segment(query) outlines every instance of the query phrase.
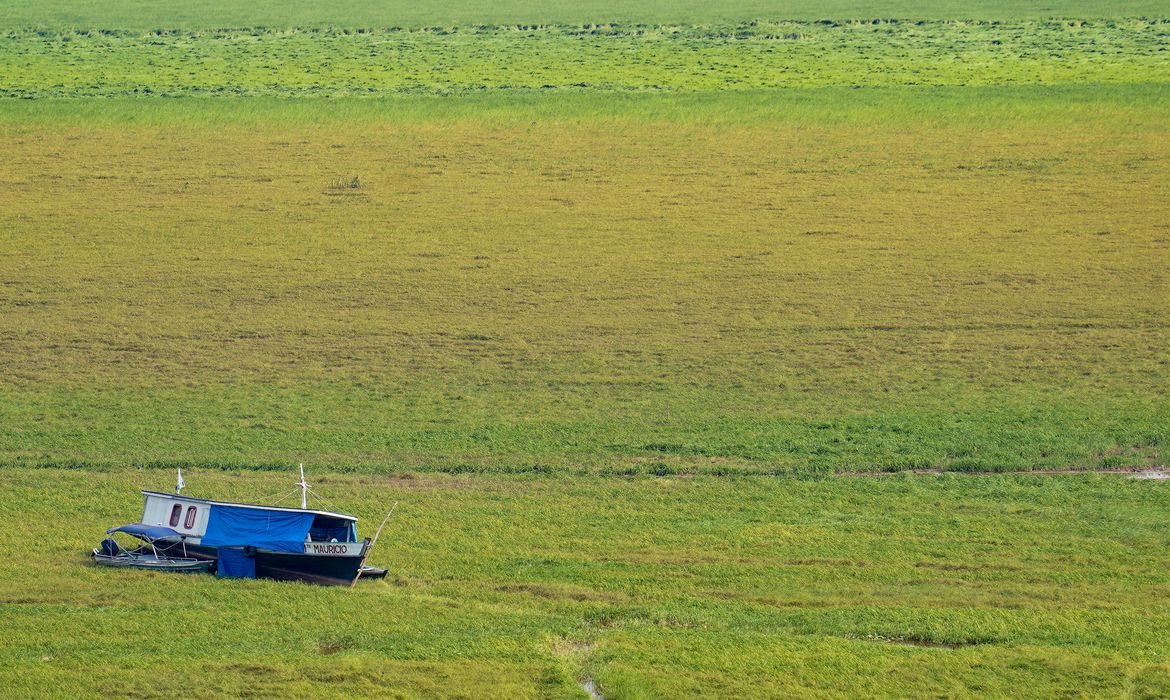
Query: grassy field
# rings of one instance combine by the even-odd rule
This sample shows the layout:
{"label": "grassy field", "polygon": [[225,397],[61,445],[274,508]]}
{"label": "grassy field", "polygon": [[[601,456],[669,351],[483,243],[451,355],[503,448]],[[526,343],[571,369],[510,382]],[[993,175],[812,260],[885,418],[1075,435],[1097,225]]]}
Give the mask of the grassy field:
{"label": "grassy field", "polygon": [[[637,0],[470,3],[107,2],[0,3],[0,514],[0,697],[355,697],[584,697],[586,680],[607,697],[1170,697],[1166,482],[1097,474],[832,476],[855,472],[1153,469],[1170,462],[1170,16],[1163,2],[948,0],[727,2]],[[104,528],[139,517],[138,488],[168,488],[182,465],[193,495],[246,500],[287,490],[293,464],[304,462],[328,505],[376,521],[390,501],[402,503],[373,560],[392,575],[351,590],[98,570],[84,558]]]}
{"label": "grassy field", "polygon": [[[77,471],[0,469],[6,536],[0,546],[0,693],[6,697],[173,697],[181,687],[185,697],[417,697],[585,697],[577,682],[591,677],[607,697],[962,697],[1165,697],[1170,691],[1166,646],[1170,616],[1159,602],[1169,593],[1164,521],[1170,498],[1166,483],[1097,476],[1059,477],[903,476],[815,481],[763,478],[632,479],[474,476],[332,477],[317,480],[317,488],[335,506],[361,514],[367,533],[390,500],[401,502],[372,559],[391,568],[390,578],[345,589],[98,569],[83,556],[104,527],[139,516],[138,487],[169,488],[171,474],[134,471]],[[292,475],[188,472],[192,495],[242,497],[286,491]]]}
{"label": "grassy field", "polygon": [[626,23],[684,23],[735,22],[751,19],[870,19],[874,18],[973,19],[1165,17],[1167,8],[1162,0],[1051,0],[1041,3],[1025,3],[1008,0],[888,0],[879,4],[855,0],[731,0],[716,3],[693,0],[439,0],[420,2],[365,0],[331,4],[301,0],[215,0],[182,6],[163,0],[117,0],[109,2],[59,0],[25,3],[6,0],[0,4],[0,27],[82,28],[89,29],[213,29],[232,27],[340,26],[345,27],[444,27],[475,24]]}
{"label": "grassy field", "polygon": [[[23,101],[2,105],[0,242],[7,251],[1,298],[0,459],[9,464],[287,464],[290,459],[347,470],[440,469],[773,472],[919,468],[990,469],[1148,466],[1165,462],[1169,411],[1165,299],[1170,296],[1165,89],[1131,86],[1103,89],[996,88],[931,91],[820,91],[610,99],[587,95],[308,101],[234,100],[228,109],[213,101]],[[335,186],[356,176],[361,188]]]}
{"label": "grassy field", "polygon": [[[220,29],[235,12],[269,12],[263,4],[224,4],[166,31],[145,31],[119,12],[149,18],[149,5],[112,4],[74,30],[57,23],[52,5],[0,38],[0,244],[7,251],[0,274],[0,464],[22,466],[199,465],[262,468],[302,460],[334,470],[793,473],[924,468],[979,470],[1146,467],[1166,463],[1170,230],[1167,219],[1168,36],[1165,19],[1091,19],[1129,10],[1070,4],[1044,11],[1091,18],[1051,21],[996,4],[975,21],[825,22],[704,18],[708,24],[440,26],[438,13],[409,32],[410,17],[365,28],[294,22],[300,29]],[[646,23],[677,9],[640,5]]]}

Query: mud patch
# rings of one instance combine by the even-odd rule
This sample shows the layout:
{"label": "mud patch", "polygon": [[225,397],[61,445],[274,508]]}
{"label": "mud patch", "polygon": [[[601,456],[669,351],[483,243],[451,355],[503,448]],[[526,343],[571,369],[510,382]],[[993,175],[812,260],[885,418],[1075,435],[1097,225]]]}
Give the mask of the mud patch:
{"label": "mud patch", "polygon": [[988,572],[1009,572],[1020,571],[1019,567],[1003,564],[996,564],[982,563],[974,565],[944,562],[936,562],[923,561],[915,563],[915,568],[949,572],[971,573]]}
{"label": "mud patch", "polygon": [[322,655],[333,655],[350,648],[351,644],[343,640],[320,640],[318,643],[318,653]]}
{"label": "mud patch", "polygon": [[914,647],[938,649],[958,649],[986,644],[991,642],[976,640],[965,640],[956,642],[948,641],[942,641],[916,636],[896,636],[868,635],[860,638],[853,638],[863,641]]}
{"label": "mud patch", "polygon": [[863,561],[857,561],[846,559],[816,558],[800,558],[785,560],[781,563],[784,565],[799,566],[823,566],[846,567],[864,567],[868,564]]}
{"label": "mud patch", "polygon": [[785,599],[767,596],[757,595],[733,591],[707,591],[702,594],[719,599],[780,608],[817,609],[834,607],[845,605],[846,601],[838,600],[798,599]]}
{"label": "mud patch", "polygon": [[[859,471],[841,470],[833,472],[833,476],[850,478],[893,477],[901,475],[938,476],[949,474],[960,476],[1059,476],[1092,474],[1128,476],[1132,478],[1170,478],[1170,474],[1158,471],[1141,470],[1140,468],[1079,468],[1071,467],[1060,469],[1013,470],[996,471],[990,470],[968,470],[933,468],[874,471]],[[1163,476],[1142,476],[1147,474],[1159,474]]]}
{"label": "mud patch", "polygon": [[624,595],[595,591],[590,589],[557,587],[547,586],[536,584],[507,584],[494,587],[494,590],[504,593],[519,593],[552,600],[569,600],[579,602],[589,601],[604,602],[617,602],[625,599]]}
{"label": "mud patch", "polygon": [[465,489],[472,486],[472,481],[463,477],[444,474],[419,474],[412,472],[399,473],[401,474],[377,475],[323,474],[315,479],[321,484],[334,483],[349,486],[357,485],[386,486],[402,489],[433,490]]}

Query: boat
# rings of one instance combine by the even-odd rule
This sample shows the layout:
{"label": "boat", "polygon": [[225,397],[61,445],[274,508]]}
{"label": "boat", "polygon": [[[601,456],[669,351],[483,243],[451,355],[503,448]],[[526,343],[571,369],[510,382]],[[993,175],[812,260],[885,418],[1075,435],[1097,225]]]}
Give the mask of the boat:
{"label": "boat", "polygon": [[[215,566],[215,560],[169,556],[158,551],[158,544],[161,539],[173,543],[176,538],[182,543],[183,536],[174,530],[166,527],[152,527],[141,524],[129,524],[107,530],[108,537],[102,542],[100,547],[93,550],[92,557],[97,564],[105,566],[183,573],[208,572]],[[134,549],[125,549],[112,537],[117,532],[127,533],[145,542],[150,547],[140,546]]]}
{"label": "boat", "polygon": [[180,469],[174,494],[143,489],[144,505],[140,527],[167,529],[152,541],[167,553],[182,552],[184,557],[213,563],[218,576],[232,578],[258,578],[307,582],[312,584],[353,586],[359,579],[385,578],[386,570],[365,564],[367,557],[393,511],[393,506],[373,538],[358,539],[356,516],[330,511],[307,508],[308,487],[302,466],[297,486],[301,492],[301,508],[296,508],[196,498],[181,494],[185,486]]}

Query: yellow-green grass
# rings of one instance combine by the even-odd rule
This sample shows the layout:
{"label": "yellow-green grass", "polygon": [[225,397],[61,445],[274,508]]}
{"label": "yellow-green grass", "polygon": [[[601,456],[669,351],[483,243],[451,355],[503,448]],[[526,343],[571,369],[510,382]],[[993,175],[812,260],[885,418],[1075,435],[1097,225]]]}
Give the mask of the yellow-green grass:
{"label": "yellow-green grass", "polygon": [[[400,502],[371,559],[391,570],[387,580],[344,589],[100,569],[85,558],[107,526],[136,520],[142,507],[137,488],[169,488],[173,475],[156,471],[0,469],[0,501],[6,535],[0,541],[0,694],[6,697],[400,697],[586,697],[576,682],[592,677],[606,697],[964,697],[1165,697],[1170,691],[1165,642],[1170,632],[1165,521],[1170,495],[1165,483],[1112,476],[1039,477],[905,476],[851,479],[515,477],[481,476],[314,477],[323,504],[358,514],[368,535],[390,502]],[[188,493],[221,498],[245,498],[290,490],[293,475],[188,471]]]}
{"label": "yellow-green grass", "polygon": [[698,0],[444,0],[356,0],[344,3],[324,3],[305,0],[214,0],[181,6],[165,0],[111,0],[107,2],[55,0],[27,3],[6,0],[0,4],[0,27],[161,28],[283,27],[302,26],[386,27],[391,26],[419,27],[488,24],[523,24],[620,22],[639,23],[739,21],[752,18],[821,19],[911,18],[916,19],[996,19],[1069,17],[1102,18],[1165,16],[1167,7],[1158,0],[1053,0],[1042,3],[1024,3],[1011,0],[886,0],[879,4],[857,0],[731,0],[715,3]]}
{"label": "yellow-green grass", "polygon": [[1170,19],[965,22],[918,21],[866,22],[757,21],[711,25],[553,25],[542,27],[463,27],[421,30],[328,28],[159,31],[9,31],[0,38],[0,97],[28,98],[135,95],[341,95],[531,89],[694,91],[856,86],[939,85],[1067,85],[1170,82]]}
{"label": "yellow-green grass", "polygon": [[4,103],[0,141],[0,282],[0,461],[7,464],[281,466],[301,459],[324,468],[768,472],[921,468],[998,469],[1130,467],[1165,463],[1169,412],[1166,312],[1170,263],[1169,120],[1161,87],[1108,90],[821,91],[617,100],[594,95],[313,101],[165,100]]}

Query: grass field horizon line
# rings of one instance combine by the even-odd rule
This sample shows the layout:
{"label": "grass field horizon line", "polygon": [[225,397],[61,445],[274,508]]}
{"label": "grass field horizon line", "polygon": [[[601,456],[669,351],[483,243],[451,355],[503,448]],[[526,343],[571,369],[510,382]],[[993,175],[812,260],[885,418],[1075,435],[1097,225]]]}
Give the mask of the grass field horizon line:
{"label": "grass field horizon line", "polygon": [[461,122],[512,125],[538,120],[543,122],[626,121],[689,123],[697,125],[741,125],[806,122],[817,126],[910,119],[923,126],[963,124],[1006,124],[1043,119],[1078,123],[1106,121],[1115,125],[1123,115],[1162,121],[1170,117],[1170,80],[1164,82],[1085,85],[802,87],[724,91],[607,91],[575,88],[470,90],[446,93],[406,93],[330,96],[219,95],[10,98],[0,99],[0,130],[43,124],[150,127],[154,126],[203,128],[212,125],[281,129],[300,124],[456,123]]}
{"label": "grass field horizon line", "polygon": [[[772,26],[786,26],[832,28],[896,25],[928,26],[932,25],[961,26],[1060,25],[1078,29],[1099,24],[1109,26],[1134,22],[1158,25],[1170,24],[1170,13],[1113,16],[1057,15],[1022,18],[921,18],[909,16],[829,16],[814,19],[779,15],[752,16],[739,19],[707,21],[641,22],[616,20],[531,22],[430,24],[372,23],[361,25],[339,24],[267,24],[231,26],[185,27],[180,25],[132,28],[78,25],[20,25],[0,27],[0,35],[9,38],[24,34],[34,34],[44,38],[100,35],[111,37],[177,36],[200,37],[246,33],[265,34],[294,34],[301,33],[346,36],[368,34],[487,34],[499,32],[562,33],[574,36],[644,36],[647,32],[686,35],[693,30],[701,35],[746,40],[793,41],[807,37],[755,33]],[[744,30],[740,35],[724,34],[729,29]]]}
{"label": "grass field horizon line", "polygon": [[[452,6],[434,2],[400,4],[359,0],[334,8],[323,9],[318,2],[261,0],[242,4],[236,0],[217,0],[188,8],[156,0],[141,0],[83,7],[72,0],[49,0],[34,5],[0,8],[0,27],[25,26],[66,27],[103,25],[124,28],[152,28],[169,24],[191,28],[240,25],[303,24],[318,26],[365,26],[390,23],[406,26],[445,26],[475,24],[524,25],[616,22],[625,23],[723,23],[777,15],[777,5],[767,0],[735,0],[715,4],[692,0],[655,1],[637,0],[589,0],[570,2],[563,0],[509,0],[500,3],[475,0]],[[1097,0],[1059,0],[1036,7],[995,0],[891,0],[883,5],[881,16],[925,20],[965,20],[1061,18],[1112,18],[1138,16],[1166,16],[1165,5],[1154,0],[1120,0],[1106,4]],[[873,7],[854,0],[790,0],[783,5],[783,16],[809,21],[827,19],[874,19]]]}
{"label": "grass field horizon line", "polygon": [[627,479],[631,478],[674,479],[708,478],[719,479],[790,479],[799,481],[850,478],[969,476],[1004,477],[1020,476],[1055,477],[1090,475],[1113,477],[1161,473],[1169,465],[1159,460],[1119,467],[1074,465],[1062,468],[1040,467],[1029,469],[1008,466],[1001,470],[983,467],[958,467],[888,468],[820,470],[815,468],[776,467],[751,470],[718,467],[680,468],[660,463],[573,467],[533,462],[504,466],[453,461],[446,465],[411,464],[407,465],[359,463],[349,464],[304,462],[295,457],[286,462],[212,462],[195,459],[162,459],[145,461],[45,459],[41,460],[0,459],[0,471],[28,469],[113,473],[126,471],[145,472],[188,470],[188,475],[202,473],[293,473],[298,464],[305,464],[307,472],[326,478],[345,475],[406,480],[426,476],[572,477],[576,478]]}

